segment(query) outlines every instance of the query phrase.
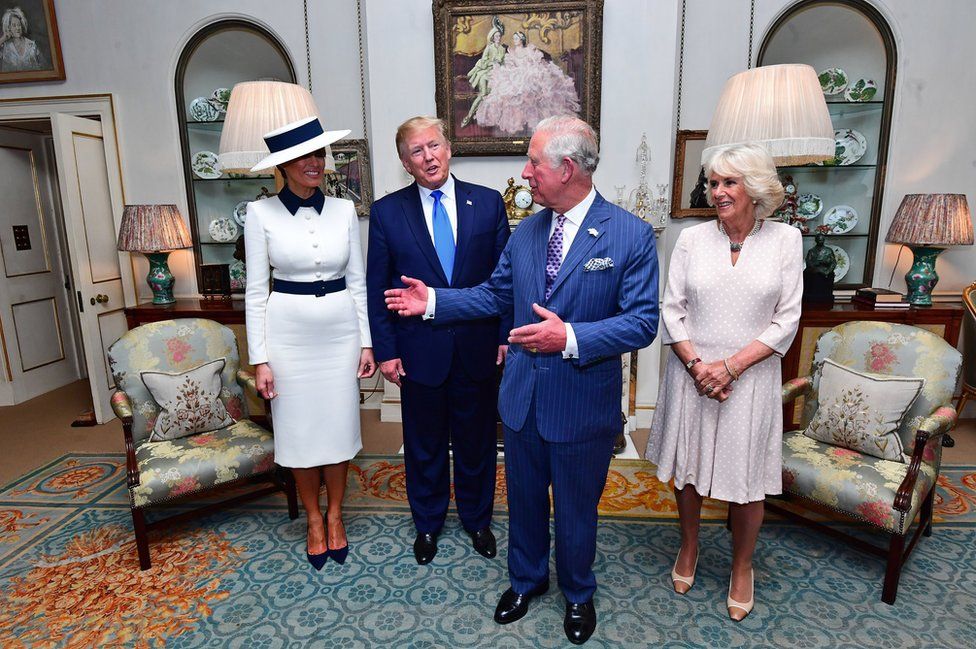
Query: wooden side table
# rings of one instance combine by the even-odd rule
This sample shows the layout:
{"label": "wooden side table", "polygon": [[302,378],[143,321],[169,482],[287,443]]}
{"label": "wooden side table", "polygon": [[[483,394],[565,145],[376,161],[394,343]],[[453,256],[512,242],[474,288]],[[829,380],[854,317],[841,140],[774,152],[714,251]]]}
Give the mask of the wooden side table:
{"label": "wooden side table", "polygon": [[[939,303],[929,307],[913,307],[897,309],[874,308],[848,303],[839,303],[829,307],[818,307],[814,305],[804,305],[796,338],[782,361],[783,381],[810,374],[817,340],[824,332],[842,323],[859,320],[889,322],[916,326],[930,331],[942,337],[953,347],[957,347],[964,310],[961,303]],[[803,408],[803,397],[784,407],[784,424],[796,427],[800,426]]]}

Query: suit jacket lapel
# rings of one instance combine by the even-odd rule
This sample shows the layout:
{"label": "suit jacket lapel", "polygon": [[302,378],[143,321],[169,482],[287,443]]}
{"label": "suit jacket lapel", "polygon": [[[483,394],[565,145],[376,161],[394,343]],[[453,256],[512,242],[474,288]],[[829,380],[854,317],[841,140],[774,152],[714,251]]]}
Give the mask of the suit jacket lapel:
{"label": "suit jacket lapel", "polygon": [[535,301],[539,304],[545,304],[546,261],[547,257],[549,234],[552,222],[552,212],[551,208],[545,208],[536,222],[536,232],[534,233],[532,258],[535,265],[532,274],[535,280],[535,293],[537,297]]}
{"label": "suit jacket lapel", "polygon": [[[554,283],[551,295],[557,291],[559,287],[581,262],[596,242],[603,236],[605,229],[601,224],[611,217],[605,201],[598,192],[596,198],[584,218],[569,250],[561,266]],[[588,230],[592,228],[598,232],[595,237]]]}
{"label": "suit jacket lapel", "polygon": [[474,229],[475,213],[474,201],[470,198],[471,190],[469,186],[455,178],[455,202],[457,217],[457,244],[451,286],[456,285],[460,277],[467,256],[467,252]]}
{"label": "suit jacket lapel", "polygon": [[402,204],[405,219],[420,249],[441,281],[447,286],[448,281],[439,260],[426,224],[418,187],[415,182],[408,188]]}

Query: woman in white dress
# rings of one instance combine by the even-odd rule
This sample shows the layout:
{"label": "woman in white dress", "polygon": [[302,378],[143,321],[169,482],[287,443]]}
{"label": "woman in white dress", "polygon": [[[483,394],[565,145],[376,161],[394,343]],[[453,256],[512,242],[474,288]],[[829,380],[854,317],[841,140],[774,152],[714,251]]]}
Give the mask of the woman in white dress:
{"label": "woman in white dress", "polygon": [[13,72],[35,70],[40,70],[46,67],[45,61],[35,41],[27,37],[28,29],[27,18],[20,7],[12,7],[4,11],[0,24],[2,31],[0,38],[0,72]]}
{"label": "woman in white dress", "polygon": [[681,529],[681,545],[671,575],[676,593],[685,594],[692,586],[697,565],[700,510],[704,496],[728,501],[731,512],[733,557],[727,605],[730,617],[738,622],[751,612],[754,603],[752,558],[763,517],[763,497],[781,493],[781,360],[796,334],[801,308],[802,280],[802,234],[790,225],[764,220],[782,203],[784,192],[771,157],[761,145],[751,144],[722,147],[705,161],[710,203],[716,207],[719,218],[681,231],[670,262],[668,280],[662,304],[663,343],[671,346],[645,457],[657,465],[657,477],[664,482],[673,478]]}
{"label": "woman in white dress", "polygon": [[527,42],[526,34],[517,31],[513,36],[513,45],[505,56],[503,63],[495,68],[491,75],[491,90],[476,108],[475,118],[479,125],[496,127],[509,134],[531,132],[542,119],[557,115],[578,114],[580,106],[574,82],[558,65],[544,58],[543,52]]}
{"label": "woman in white dress", "polygon": [[[245,224],[247,277],[246,298],[246,325],[250,363],[254,364],[258,393],[271,400],[276,463],[292,470],[307,517],[307,558],[318,571],[329,557],[342,564],[349,550],[341,513],[349,460],[361,450],[358,378],[367,378],[375,372],[366,309],[365,272],[356,212],[351,201],[324,196],[319,188],[324,172],[325,147],[350,131],[324,131],[316,117],[292,123],[264,136],[271,154],[253,168],[253,172],[278,167],[287,183],[275,198],[249,203]],[[325,520],[319,506],[319,490],[324,477],[328,503]]]}

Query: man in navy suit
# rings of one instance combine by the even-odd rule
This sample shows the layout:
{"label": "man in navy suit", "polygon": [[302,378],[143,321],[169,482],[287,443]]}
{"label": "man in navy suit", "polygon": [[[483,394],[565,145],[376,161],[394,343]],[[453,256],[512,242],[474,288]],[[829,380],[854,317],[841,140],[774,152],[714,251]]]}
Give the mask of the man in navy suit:
{"label": "man in navy suit", "polygon": [[615,437],[620,431],[621,354],[650,345],[658,326],[658,268],[653,229],[637,217],[606,201],[591,185],[599,154],[595,131],[576,117],[553,117],[540,122],[529,144],[528,161],[521,176],[528,181],[535,201],[547,208],[525,220],[515,231],[490,279],[477,287],[459,290],[432,289],[412,277],[401,278],[407,288],[386,291],[388,307],[403,316],[422,313],[436,323],[480,318],[514,309],[515,325],[498,403],[505,429],[505,453],[510,519],[509,571],[511,587],[501,596],[493,618],[502,625],[525,616],[529,600],[546,592],[549,585],[549,486],[554,502],[556,564],[559,586],[566,599],[564,629],[570,642],[582,645],[596,628],[596,615],[593,603],[596,581],[592,568],[596,550],[597,508],[606,480]]}
{"label": "man in navy suit", "polygon": [[511,317],[500,321],[497,313],[454,325],[398,317],[385,308],[383,292],[406,274],[438,288],[476,286],[490,276],[511,234],[501,195],[495,190],[457,180],[449,172],[451,149],[441,119],[417,116],[399,126],[395,141],[402,165],[416,182],[375,202],[371,211],[367,264],[368,310],[375,357],[384,378],[400,386],[407,494],[417,532],[413,550],[418,564],[428,564],[436,555],[438,534],[444,524],[450,497],[449,449],[453,452],[455,500],[462,525],[472,538],[475,550],[489,559],[496,555],[496,541],[490,529],[494,498],[496,467],[496,364],[503,363]]}

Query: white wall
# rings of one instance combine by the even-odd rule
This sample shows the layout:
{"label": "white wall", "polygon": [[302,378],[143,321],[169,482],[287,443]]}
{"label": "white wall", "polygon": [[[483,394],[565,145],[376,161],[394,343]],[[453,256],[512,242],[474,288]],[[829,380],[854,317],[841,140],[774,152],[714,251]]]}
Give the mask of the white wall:
{"label": "white wall", "polygon": [[[173,82],[176,63],[182,45],[199,27],[220,17],[250,17],[277,35],[289,51],[303,84],[305,80],[305,41],[301,0],[280,0],[270,3],[253,0],[90,0],[57,4],[67,78],[63,83],[0,85],[0,98],[112,92],[115,97],[127,202],[174,202],[186,208]],[[596,176],[597,187],[612,200],[615,185],[635,186],[639,175],[634,154],[644,131],[651,149],[650,184],[670,182],[674,132],[678,129],[707,129],[724,80],[747,66],[750,0],[687,0],[680,125],[675,120],[681,0],[605,0],[602,106],[602,161]],[[976,97],[976,77],[968,68],[976,56],[976,40],[969,35],[976,8],[969,0],[871,0],[890,22],[898,44],[899,60],[881,233],[885,231],[903,195],[912,192],[963,192],[976,204],[971,186],[976,158],[976,137],[969,123],[970,107]],[[392,143],[395,127],[409,115],[435,112],[431,0],[362,0],[367,30],[369,121],[376,196],[399,188],[409,180],[397,161]],[[328,128],[352,128],[354,137],[362,136],[355,0],[310,1],[313,91]],[[464,179],[503,189],[508,176],[519,176],[523,162],[519,157],[454,158],[453,170]],[[955,295],[976,276],[976,256],[972,248],[955,248],[940,256],[938,293]],[[641,356],[638,403],[645,408],[655,402],[659,353],[651,350]],[[791,3],[786,0],[756,0],[753,57],[772,21]],[[170,257],[179,295],[195,294],[195,277],[189,252]],[[881,243],[874,284],[886,284],[898,249]],[[663,263],[679,231],[696,220],[673,221],[659,245]],[[911,257],[903,253],[893,288],[900,289]]]}

